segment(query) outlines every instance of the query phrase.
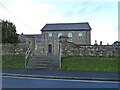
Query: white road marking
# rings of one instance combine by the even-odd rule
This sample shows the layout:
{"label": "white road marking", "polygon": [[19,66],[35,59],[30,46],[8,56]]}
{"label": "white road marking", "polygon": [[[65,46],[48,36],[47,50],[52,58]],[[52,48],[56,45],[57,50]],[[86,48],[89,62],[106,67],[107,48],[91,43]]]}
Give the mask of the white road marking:
{"label": "white road marking", "polygon": [[81,82],[79,81],[84,82],[90,82],[103,83],[118,83],[116,84],[120,83],[120,82],[114,81],[102,81],[88,80],[74,80],[68,79],[70,80],[66,79],[56,79],[42,78],[38,78],[26,77],[22,77],[8,76],[0,76],[1,77],[15,78],[20,79],[20,78],[23,79],[28,79],[41,80],[46,80],[59,81],[70,81]]}

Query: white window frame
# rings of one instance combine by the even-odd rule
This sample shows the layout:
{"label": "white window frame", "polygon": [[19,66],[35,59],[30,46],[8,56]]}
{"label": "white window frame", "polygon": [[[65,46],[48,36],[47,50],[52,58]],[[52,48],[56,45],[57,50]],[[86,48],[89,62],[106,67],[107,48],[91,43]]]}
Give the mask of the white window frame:
{"label": "white window frame", "polygon": [[78,39],[81,41],[83,38],[83,33],[79,32],[81,33],[78,33]]}
{"label": "white window frame", "polygon": [[62,37],[62,33],[58,33],[58,40],[61,35]]}
{"label": "white window frame", "polygon": [[70,31],[67,35],[68,39],[67,40],[71,42],[72,42],[72,33]]}
{"label": "white window frame", "polygon": [[48,34],[48,39],[51,40],[52,40],[53,35],[52,34],[50,31]]}

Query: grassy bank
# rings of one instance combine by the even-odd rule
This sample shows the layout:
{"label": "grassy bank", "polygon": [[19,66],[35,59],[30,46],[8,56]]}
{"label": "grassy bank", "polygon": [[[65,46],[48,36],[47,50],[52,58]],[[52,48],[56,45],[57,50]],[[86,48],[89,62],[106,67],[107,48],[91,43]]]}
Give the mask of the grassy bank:
{"label": "grassy bank", "polygon": [[105,72],[118,72],[118,58],[112,57],[87,57],[73,56],[69,56],[67,57],[62,57],[62,70],[69,71],[90,71]]}
{"label": "grassy bank", "polygon": [[24,65],[25,59],[25,55],[19,54],[21,55],[2,55],[2,68],[22,68],[20,69],[24,68],[25,63]]}
{"label": "grassy bank", "polygon": [[[118,72],[118,58],[112,57],[87,57],[73,56],[70,56],[66,57],[62,57],[62,68],[60,69],[67,71],[89,71],[104,72]],[[24,69],[25,61],[25,56],[23,55],[2,55],[2,68],[13,68]],[[120,70],[119,71],[120,73]]]}

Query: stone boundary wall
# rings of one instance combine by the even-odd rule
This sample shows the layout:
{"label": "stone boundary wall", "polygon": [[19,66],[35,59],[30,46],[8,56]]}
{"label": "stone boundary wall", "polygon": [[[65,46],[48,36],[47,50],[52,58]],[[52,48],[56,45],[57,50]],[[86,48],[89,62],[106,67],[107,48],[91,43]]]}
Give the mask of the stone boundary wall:
{"label": "stone boundary wall", "polygon": [[42,43],[36,43],[35,46],[34,54],[39,55],[39,54],[43,54],[43,48]]}
{"label": "stone boundary wall", "polygon": [[12,44],[2,44],[2,52],[1,50],[2,53],[0,54],[25,54],[25,52],[26,52],[29,45],[30,44],[24,43],[20,43],[16,45]]}
{"label": "stone boundary wall", "polygon": [[76,44],[69,42],[62,42],[61,45],[62,43],[61,47],[62,45],[62,56],[106,56],[111,57],[109,56],[114,57],[115,56],[116,57],[120,55],[120,46],[106,45],[95,45],[97,46],[93,45],[82,45]]}

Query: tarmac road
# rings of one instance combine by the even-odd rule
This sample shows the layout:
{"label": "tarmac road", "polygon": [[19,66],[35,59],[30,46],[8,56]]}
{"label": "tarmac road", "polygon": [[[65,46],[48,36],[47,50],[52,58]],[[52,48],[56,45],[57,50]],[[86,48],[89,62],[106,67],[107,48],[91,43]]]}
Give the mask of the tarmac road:
{"label": "tarmac road", "polygon": [[37,70],[21,69],[2,69],[2,75],[5,76],[21,76],[32,77],[47,78],[63,79],[75,79],[79,80],[77,79],[82,80],[93,80],[108,81],[116,81],[120,80],[119,75],[120,73],[108,72],[76,72],[68,71],[52,70]]}
{"label": "tarmac road", "polygon": [[89,80],[72,80],[66,79],[68,80],[64,79],[53,79],[43,78],[39,78],[23,77],[7,76],[2,76],[2,88],[118,88],[118,84],[120,84],[120,83],[119,83],[116,81],[94,81],[92,80],[93,81]]}

